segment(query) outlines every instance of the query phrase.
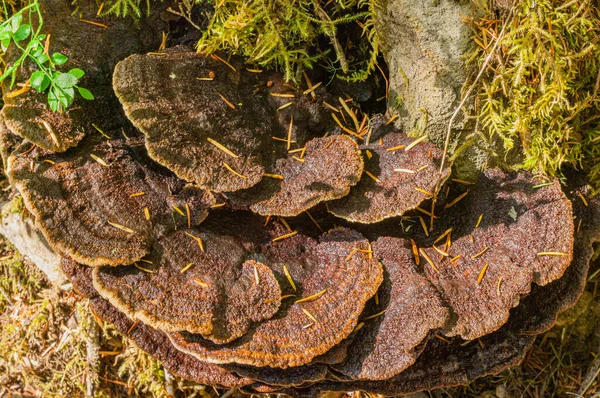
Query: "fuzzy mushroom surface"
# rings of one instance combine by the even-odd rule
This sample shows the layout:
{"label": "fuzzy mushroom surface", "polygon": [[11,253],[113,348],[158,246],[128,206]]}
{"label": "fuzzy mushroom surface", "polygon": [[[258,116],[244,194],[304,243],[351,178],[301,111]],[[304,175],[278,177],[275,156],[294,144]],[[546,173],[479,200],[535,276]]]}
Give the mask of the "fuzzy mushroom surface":
{"label": "fuzzy mushroom surface", "polygon": [[235,231],[224,231],[201,227],[194,229],[177,231],[158,241],[150,254],[139,267],[99,267],[93,273],[95,288],[115,306],[131,318],[138,319],[155,328],[168,332],[184,331],[201,334],[206,338],[218,344],[230,342],[245,334],[252,323],[269,319],[278,311],[281,300],[281,290],[277,280],[269,267],[251,259],[254,254],[245,247],[243,237],[236,236]]}
{"label": "fuzzy mushroom surface", "polygon": [[[171,340],[177,348],[194,356],[201,360],[213,363],[234,363],[259,367],[286,368],[308,364],[317,356],[328,351],[352,333],[365,304],[376,292],[382,280],[382,265],[371,255],[367,240],[358,233],[349,229],[339,228],[330,231],[321,237],[319,242],[296,235],[272,242],[263,249],[263,255],[274,260],[267,263],[280,275],[284,275],[289,284],[284,291],[284,298],[290,291],[293,296],[286,298],[278,315],[251,328],[250,332],[231,345],[223,346],[212,344],[199,336],[186,333],[170,333]],[[282,257],[275,257],[278,253],[283,253]]]}
{"label": "fuzzy mushroom surface", "polygon": [[278,159],[269,178],[249,190],[236,192],[228,196],[233,203],[249,206],[251,210],[261,215],[296,216],[322,202],[344,197],[359,180],[363,172],[363,160],[357,144],[352,138],[342,135],[335,135],[331,137],[315,138],[306,143],[303,151],[299,153],[301,157],[292,154],[285,158]]}
{"label": "fuzzy mushroom surface", "polygon": [[365,173],[358,184],[351,189],[348,195],[339,199],[328,203],[328,209],[334,215],[352,222],[361,223],[376,223],[388,218],[402,215],[408,211],[416,208],[423,202],[431,198],[435,190],[438,178],[443,182],[450,176],[450,167],[446,166],[440,174],[440,163],[444,153],[431,143],[424,142],[420,139],[412,139],[400,132],[378,125],[377,129],[383,130],[376,133],[382,137],[368,144],[361,144],[360,149],[365,159]]}
{"label": "fuzzy mushroom surface", "polygon": [[107,140],[97,136],[90,136],[82,144],[68,152],[55,154],[36,148],[31,151],[31,144],[24,144],[10,156],[8,168],[9,178],[22,195],[26,207],[36,218],[36,223],[54,249],[84,264],[92,266],[132,264],[145,256],[158,238],[177,228],[197,225],[205,219],[214,200],[212,193],[188,185],[182,180],[147,157],[142,141],[138,139],[115,139]]}

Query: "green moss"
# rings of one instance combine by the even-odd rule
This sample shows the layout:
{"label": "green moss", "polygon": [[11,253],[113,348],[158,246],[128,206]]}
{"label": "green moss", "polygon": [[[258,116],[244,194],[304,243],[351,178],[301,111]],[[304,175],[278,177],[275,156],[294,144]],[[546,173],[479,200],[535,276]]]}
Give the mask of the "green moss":
{"label": "green moss", "polygon": [[[600,189],[600,64],[600,10],[591,2],[584,0],[574,0],[563,3],[552,0],[529,0],[517,2],[514,21],[507,29],[498,53],[493,58],[487,75],[478,87],[476,116],[482,141],[490,148],[500,143],[506,153],[517,150],[524,154],[523,160],[513,166],[552,176],[561,176],[561,170],[566,166],[574,167],[588,174],[596,190]],[[479,68],[491,47],[490,43],[501,29],[500,24],[493,22],[496,18],[490,16],[476,23],[475,30],[477,43],[487,49],[478,51]]]}
{"label": "green moss", "polygon": [[[283,70],[286,80],[296,80],[302,71],[312,68],[315,64],[320,63],[328,67],[342,77],[351,80],[364,80],[374,68],[379,50],[379,42],[373,24],[373,17],[378,6],[378,0],[336,0],[325,3],[314,0],[199,0],[214,6],[214,13],[204,34],[198,44],[198,50],[209,53],[221,50],[228,51],[242,56],[251,64],[271,69]],[[362,31],[362,40],[351,43],[344,38],[338,37],[337,30],[340,25],[356,24]]]}
{"label": "green moss", "polygon": [[24,205],[22,196],[20,195],[16,195],[7,205],[1,209],[2,213],[0,214],[0,218],[4,217],[7,214],[17,214],[21,213],[24,209]]}

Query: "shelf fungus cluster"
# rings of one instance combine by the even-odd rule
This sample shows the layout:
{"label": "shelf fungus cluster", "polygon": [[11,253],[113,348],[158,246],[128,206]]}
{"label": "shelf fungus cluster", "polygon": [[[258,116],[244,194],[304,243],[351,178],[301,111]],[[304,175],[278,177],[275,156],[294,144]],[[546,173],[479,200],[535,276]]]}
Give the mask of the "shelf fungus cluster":
{"label": "shelf fungus cluster", "polygon": [[[45,110],[42,97],[30,92],[4,102],[0,147],[8,177],[51,247],[63,257],[63,269],[80,295],[87,297],[94,312],[133,340],[177,376],[221,388],[237,388],[249,393],[281,392],[292,395],[314,395],[324,391],[362,391],[392,395],[467,383],[478,377],[499,372],[520,362],[537,335],[552,326],[558,313],[573,305],[582,291],[592,253],[592,244],[600,239],[600,201],[590,198],[584,183],[563,187],[555,180],[541,182],[529,174],[487,170],[472,182],[455,179],[442,151],[422,138],[409,138],[380,116],[362,117],[351,98],[334,98],[323,85],[306,80],[306,86],[287,85],[278,74],[244,67],[238,60],[219,55],[207,56],[176,48],[158,53],[136,54],[159,44],[151,37],[139,40],[141,48],[106,49],[121,61],[110,59],[96,42],[95,49],[78,53],[86,67],[92,65],[87,57],[103,60],[87,82],[90,90],[112,87],[104,102],[90,102],[63,114],[51,115]],[[60,17],[65,29],[98,30],[71,15]],[[57,25],[50,49],[68,52],[70,45]],[[122,34],[119,22],[103,27],[105,39]],[[77,113],[88,123],[109,128],[80,128]],[[44,134],[54,131],[61,145],[53,145]]]}

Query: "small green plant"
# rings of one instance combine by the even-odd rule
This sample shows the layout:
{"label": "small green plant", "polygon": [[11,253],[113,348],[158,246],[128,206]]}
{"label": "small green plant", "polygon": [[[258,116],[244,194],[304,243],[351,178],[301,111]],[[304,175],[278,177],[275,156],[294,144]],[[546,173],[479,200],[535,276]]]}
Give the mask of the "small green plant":
{"label": "small green plant", "polygon": [[[42,34],[43,18],[38,0],[31,0],[28,4],[8,18],[0,26],[0,46],[4,55],[12,45],[16,48],[20,55],[12,64],[6,66],[0,78],[0,82],[10,77],[11,81],[10,88],[14,86],[18,69],[26,62],[33,62],[38,70],[33,73],[21,92],[25,91],[29,87],[40,93],[47,92],[48,98],[48,105],[52,111],[63,111],[71,105],[75,98],[75,89],[85,100],[93,100],[94,96],[90,91],[78,85],[80,79],[84,76],[85,72],[78,68],[71,69],[67,72],[62,72],[56,69],[68,61],[68,57],[61,53],[48,54],[49,36]],[[5,3],[4,13],[8,15]],[[37,20],[37,26],[35,26],[34,20]],[[19,90],[14,95],[20,94]]]}

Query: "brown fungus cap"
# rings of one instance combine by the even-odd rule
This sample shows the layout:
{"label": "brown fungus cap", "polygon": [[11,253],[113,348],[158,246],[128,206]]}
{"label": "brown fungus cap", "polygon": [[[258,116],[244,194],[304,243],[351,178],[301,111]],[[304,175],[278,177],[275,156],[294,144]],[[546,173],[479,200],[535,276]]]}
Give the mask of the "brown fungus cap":
{"label": "brown fungus cap", "polygon": [[[266,261],[284,281],[282,285],[284,296],[295,293],[295,297],[284,298],[278,315],[252,328],[249,333],[232,344],[225,346],[214,345],[199,336],[185,333],[171,333],[171,338],[176,347],[203,360],[214,363],[234,363],[261,367],[265,366],[285,368],[308,364],[317,356],[326,352],[347,337],[356,326],[360,314],[367,300],[375,294],[382,280],[382,266],[368,251],[368,241],[355,231],[339,227],[322,236],[318,244],[310,239],[297,235],[272,242],[263,248],[263,254],[267,257]],[[295,285],[295,290],[286,276],[286,270]],[[303,298],[304,302],[294,302]]]}
{"label": "brown fungus cap", "polygon": [[254,94],[255,86],[262,83],[259,76],[239,67],[197,53],[183,52],[170,52],[163,56],[149,55],[134,55],[117,64],[113,77],[114,90],[122,103],[127,116],[146,136],[146,145],[150,156],[176,173],[180,177],[213,191],[226,192],[248,188],[258,183],[264,177],[263,156],[271,156],[274,135],[281,135],[274,119],[274,111],[269,105],[263,93]]}
{"label": "brown fungus cap", "polygon": [[[61,254],[69,255],[80,263],[93,266],[130,264],[143,258],[157,238],[176,228],[198,224],[204,220],[214,199],[210,193],[190,186],[148,158],[140,139],[114,139],[107,141],[91,136],[79,146],[66,153],[54,154],[36,148],[30,152],[31,145],[22,145],[9,159],[8,173],[12,182],[23,196],[25,206],[36,217],[36,222],[52,247]],[[179,214],[176,208],[184,214]]]}
{"label": "brown fungus cap", "polygon": [[72,282],[75,290],[80,294],[90,299],[90,307],[96,316],[103,320],[112,324],[121,333],[135,342],[137,346],[161,362],[163,366],[176,376],[202,384],[226,388],[237,388],[254,383],[251,379],[239,376],[216,365],[201,362],[195,358],[176,350],[170,342],[165,333],[150,327],[142,323],[133,321],[106,300],[99,296],[92,284],[92,270],[88,267],[78,264],[70,259],[63,258],[61,265],[62,270]]}
{"label": "brown fungus cap", "polygon": [[[42,148],[56,152],[62,152],[76,145],[84,136],[86,132],[95,131],[94,124],[105,130],[117,129],[126,122],[112,89],[110,76],[116,63],[131,54],[156,48],[160,43],[160,34],[164,29],[164,23],[157,18],[164,7],[156,6],[148,18],[142,18],[136,26],[127,19],[111,16],[103,17],[102,22],[106,27],[94,25],[84,21],[95,20],[98,7],[95,2],[79,2],[75,8],[70,0],[40,0],[40,6],[44,21],[43,31],[49,34],[49,53],[61,52],[69,58],[66,64],[60,68],[64,73],[73,68],[82,69],[86,74],[77,85],[89,89],[95,97],[93,101],[86,100],[77,95],[76,99],[69,109],[63,112],[52,112],[48,106],[48,97],[46,93],[38,93],[32,89],[22,94],[13,96],[19,87],[10,87],[11,79],[3,80],[2,87],[4,107],[1,111],[10,131],[34,143]],[[17,68],[17,82],[22,82],[28,79],[32,73],[39,68],[27,60],[23,68]],[[7,62],[12,62],[22,55],[12,44],[4,58]]]}
{"label": "brown fungus cap", "polygon": [[[561,277],[571,262],[572,258],[574,228],[571,202],[565,196],[556,180],[550,186],[534,187],[538,184],[530,173],[505,173],[498,170],[487,170],[480,177],[478,183],[461,188],[462,192],[454,185],[443,211],[438,211],[437,231],[432,232],[428,243],[422,248],[421,259],[426,275],[437,289],[453,313],[455,320],[443,333],[447,336],[460,336],[468,341],[495,331],[507,321],[510,309],[517,306],[521,297],[529,292],[533,282],[543,286]],[[445,246],[446,238],[435,244],[439,250],[432,249],[432,242],[447,228],[452,228],[449,248]]]}
{"label": "brown fungus cap", "polygon": [[317,138],[310,140],[305,146],[306,150],[303,155],[299,153],[287,155],[288,157],[277,160],[270,177],[251,189],[234,193],[228,196],[232,202],[250,206],[251,210],[262,215],[296,216],[309,209],[321,202],[339,198],[347,195],[351,187],[358,182],[363,171],[363,160],[357,145],[353,139],[347,136],[337,135],[331,137]]}
{"label": "brown fungus cap", "polygon": [[388,396],[395,396],[414,393],[421,391],[467,384],[478,378],[498,373],[508,368],[518,365],[523,359],[535,341],[535,337],[517,335],[508,330],[502,330],[483,337],[480,342],[475,341],[465,345],[460,342],[449,343],[436,339],[431,340],[414,365],[388,380],[364,380],[352,381],[348,379],[344,382],[334,375],[330,375],[331,381],[316,384],[315,388],[319,391],[361,391]]}
{"label": "brown fungus cap", "polygon": [[331,366],[336,370],[354,379],[384,380],[392,377],[412,365],[422,350],[420,346],[432,330],[443,327],[449,319],[449,313],[441,301],[435,288],[419,271],[418,267],[414,264],[412,251],[409,242],[400,238],[388,238],[384,237],[377,240],[373,245],[374,256],[382,261],[384,268],[384,281],[378,293],[378,305],[374,305],[371,311],[375,313],[374,318],[365,317],[364,325],[359,331],[349,349],[346,360],[340,364]]}
{"label": "brown fungus cap", "polygon": [[450,166],[446,167],[441,175],[439,170],[443,152],[432,144],[425,142],[419,142],[410,147],[416,140],[396,131],[385,133],[380,140],[373,139],[369,145],[359,145],[365,160],[365,173],[359,183],[351,189],[349,195],[328,204],[329,211],[336,216],[352,222],[367,223],[376,223],[390,217],[402,215],[409,210],[414,209],[430,197],[427,192],[434,193],[438,177],[444,181],[450,176]]}
{"label": "brown fungus cap", "polygon": [[[8,165],[8,160],[11,154],[22,144],[24,140],[20,137],[14,134],[7,128],[5,123],[3,119],[0,114],[0,154],[2,161],[3,171],[6,172]],[[32,148],[34,144],[29,143],[29,148]]]}
{"label": "brown fungus cap", "polygon": [[[522,361],[535,340],[535,336],[548,330],[554,325],[558,314],[574,305],[583,291],[593,251],[593,242],[600,242],[600,198],[590,199],[588,188],[581,185],[568,187],[568,194],[573,204],[575,220],[583,220],[575,235],[573,260],[563,277],[544,286],[534,285],[529,295],[523,299],[519,305],[511,310],[509,321],[501,328],[475,341],[466,342],[456,336],[447,342],[436,339],[429,342],[425,350],[414,365],[391,379],[383,381],[352,381],[346,376],[332,373],[329,378],[333,381],[316,384],[318,391],[343,391],[358,390],[390,396],[414,393],[419,391],[467,384],[478,378],[498,373],[518,364]],[[587,207],[581,199],[579,193],[586,197]]]}
{"label": "brown fungus cap", "polygon": [[270,268],[249,258],[255,255],[244,246],[244,239],[231,234],[226,234],[206,228],[177,231],[160,240],[140,267],[105,267],[96,269],[94,273],[94,287],[108,300],[132,319],[138,319],[151,326],[167,332],[186,331],[200,334],[218,344],[227,343],[245,334],[252,322],[259,322],[268,319],[277,312],[281,301],[281,291],[278,282]]}
{"label": "brown fungus cap", "polygon": [[522,300],[509,319],[509,323],[514,324],[519,333],[531,335],[542,333],[548,330],[554,325],[558,313],[562,312],[574,306],[584,291],[590,265],[594,252],[594,244],[600,241],[600,196],[591,197],[591,189],[581,177],[569,175],[567,181],[569,185],[565,190],[573,206],[574,219],[576,227],[573,254],[573,261],[561,278],[554,281],[545,286],[534,285],[530,294]]}

